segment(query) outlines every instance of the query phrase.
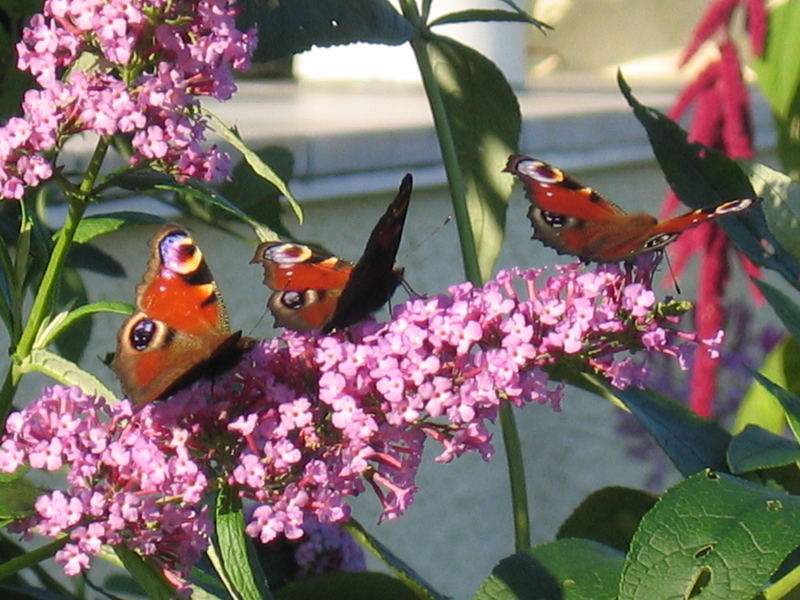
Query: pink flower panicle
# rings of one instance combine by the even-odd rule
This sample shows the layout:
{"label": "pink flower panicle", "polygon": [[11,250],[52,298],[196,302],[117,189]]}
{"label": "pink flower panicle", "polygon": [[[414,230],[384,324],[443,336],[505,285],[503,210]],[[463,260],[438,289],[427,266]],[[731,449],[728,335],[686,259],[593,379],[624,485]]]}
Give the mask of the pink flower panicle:
{"label": "pink flower panicle", "polygon": [[68,575],[76,575],[88,567],[90,558],[105,544],[125,544],[144,555],[159,558],[166,569],[177,569],[185,574],[205,550],[211,524],[205,507],[200,505],[201,496],[208,486],[206,476],[190,456],[187,445],[175,442],[180,437],[159,427],[148,418],[132,417],[130,405],[127,401],[111,406],[101,399],[84,395],[78,388],[54,387],[45,389],[42,396],[26,408],[9,416],[0,451],[0,470],[12,473],[25,464],[47,471],[59,470],[64,465],[68,466],[66,491],[57,490],[39,497],[35,504],[35,515],[20,525],[52,538],[69,532],[70,541],[55,555]]}
{"label": "pink flower panicle", "polygon": [[[17,46],[19,68],[31,72],[41,89],[27,91],[23,104],[24,116],[11,118],[0,131],[0,197],[20,199],[26,190],[51,177],[54,169],[47,152],[59,148],[71,135],[88,130],[104,136],[120,133],[132,134],[133,154],[131,161],[168,172],[180,179],[191,177],[213,181],[229,175],[231,159],[215,146],[204,150],[206,122],[199,114],[199,95],[228,100],[235,89],[231,70],[246,68],[256,40],[253,32],[242,33],[235,28],[234,0],[198,0],[194,2],[167,3],[162,0],[46,0],[41,14],[34,15]],[[87,54],[98,58],[96,66],[88,67]]]}
{"label": "pink flower panicle", "polygon": [[[545,278],[541,270],[509,269],[481,288],[462,283],[433,298],[415,298],[398,307],[389,323],[366,322],[334,335],[285,333],[254,348],[232,372],[214,381],[201,381],[181,391],[166,402],[151,404],[132,416],[127,402],[111,407],[70,390],[55,388],[9,421],[8,432],[0,450],[0,469],[12,471],[25,462],[47,470],[68,464],[70,489],[41,497],[34,520],[24,525],[48,535],[83,527],[60,558],[71,573],[84,569],[95,545],[81,546],[79,540],[96,538],[104,543],[128,543],[145,554],[177,556],[179,565],[186,565],[204,547],[208,516],[197,505],[208,481],[224,478],[243,498],[258,502],[246,527],[247,533],[265,544],[281,536],[295,541],[308,532],[309,519],[325,524],[345,521],[350,513],[347,498],[372,488],[383,507],[382,519],[397,518],[414,501],[416,472],[427,440],[440,445],[439,462],[446,462],[466,452],[477,451],[487,460],[492,454],[490,425],[503,402],[548,404],[558,410],[565,386],[551,381],[545,369],[564,360],[599,373],[620,387],[640,384],[647,372],[629,353],[641,349],[682,359],[700,342],[695,335],[677,331],[678,305],[657,303],[650,286],[656,261],[646,256],[638,268],[604,265],[591,272],[574,263]],[[179,529],[183,545],[169,536]]]}

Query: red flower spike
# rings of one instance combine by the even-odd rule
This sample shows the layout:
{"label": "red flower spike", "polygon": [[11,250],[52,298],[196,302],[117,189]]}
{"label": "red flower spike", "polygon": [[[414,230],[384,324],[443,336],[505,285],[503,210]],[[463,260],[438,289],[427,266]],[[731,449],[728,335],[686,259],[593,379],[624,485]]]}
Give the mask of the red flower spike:
{"label": "red flower spike", "polygon": [[715,86],[719,76],[719,62],[715,61],[706,66],[696,77],[680,94],[672,107],[667,114],[671,119],[676,120],[680,119],[689,107],[701,94],[706,93]]}
{"label": "red flower spike", "polygon": [[764,304],[765,299],[760,289],[754,284],[753,279],[761,279],[761,269],[742,253],[737,253],[741,265],[747,277],[748,288],[750,289],[754,302],[760,306]]}
{"label": "red flower spike", "polygon": [[[727,257],[727,239],[722,229],[717,226],[712,226],[710,235],[700,268],[702,275],[699,280],[695,317],[698,336],[703,340],[715,336],[724,323],[724,311],[721,292],[727,285],[729,273],[729,265]],[[710,417],[713,413],[713,402],[715,396],[719,363],[718,358],[712,355],[704,348],[698,348],[692,372],[690,408],[700,416]]]}
{"label": "red flower spike", "polygon": [[754,55],[758,57],[762,57],[764,50],[766,41],[768,22],[768,14],[765,0],[746,0],[747,16],[747,29],[750,34],[751,50]]}
{"label": "red flower spike", "polygon": [[706,41],[721,28],[728,26],[734,9],[740,0],[718,0],[711,4],[702,18],[693,31],[692,36],[684,51],[679,63],[680,67],[684,66],[692,57],[702,45]]}
{"label": "red flower spike", "polygon": [[737,48],[727,39],[720,44],[720,76],[719,87],[723,113],[722,126],[723,147],[729,156],[739,158],[753,158],[749,94],[743,79]]}

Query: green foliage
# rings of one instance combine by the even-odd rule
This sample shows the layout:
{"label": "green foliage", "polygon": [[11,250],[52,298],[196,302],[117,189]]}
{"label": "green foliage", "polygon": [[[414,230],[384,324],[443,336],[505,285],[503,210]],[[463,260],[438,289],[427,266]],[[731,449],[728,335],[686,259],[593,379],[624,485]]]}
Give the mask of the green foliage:
{"label": "green foliage", "polygon": [[[797,540],[785,533],[797,528],[800,523],[800,498],[752,484],[737,478],[707,470],[691,477],[677,485],[662,496],[658,504],[642,519],[625,562],[620,583],[620,600],[700,596],[748,600],[757,594],[786,557],[797,545]],[[731,568],[731,565],[747,565],[747,568]]]}
{"label": "green foliage", "polygon": [[414,33],[414,29],[410,23],[396,12],[386,0],[275,0],[271,2],[260,2],[256,0],[247,0],[244,4],[244,10],[239,22],[257,24],[260,42],[254,56],[255,60],[264,61],[293,55],[317,46],[325,47],[334,45],[364,42],[396,45],[408,41]]}
{"label": "green foliage", "polygon": [[360,573],[333,572],[300,579],[283,587],[275,594],[276,600],[373,600],[377,598],[390,598],[394,600],[419,600],[420,597],[416,595],[400,581],[388,575],[381,573],[360,572]]}
{"label": "green foliage", "polygon": [[516,151],[521,124],[518,102],[510,86],[501,72],[493,63],[474,50],[449,38],[436,36],[428,44],[435,80],[442,93],[448,121],[455,145],[457,165],[461,170],[466,192],[466,203],[471,233],[474,240],[482,279],[486,279],[490,276],[503,244],[507,203],[513,184],[513,179],[502,171],[508,156]]}
{"label": "green foliage", "polygon": [[654,495],[641,490],[622,487],[607,487],[591,493],[583,501],[560,527],[556,535],[557,539],[570,538],[580,538],[592,540],[622,552],[627,552],[631,539],[642,516],[653,507],[657,499]]}
{"label": "green foliage", "polygon": [[[617,77],[620,88],[637,118],[646,130],[655,155],[670,187],[683,202],[694,209],[739,198],[755,198],[756,194],[748,178],[736,162],[717,150],[689,140],[685,131],[673,121],[655,109],[641,104],[635,97],[620,72]],[[719,224],[724,228],[728,236],[744,254],[756,264],[779,272],[790,284],[800,288],[800,262],[789,252],[785,250],[769,229],[763,211],[771,210],[769,203],[764,203],[742,215],[734,215],[719,220]]]}
{"label": "green foliage", "polygon": [[244,530],[245,524],[241,500],[233,489],[226,484],[221,484],[216,503],[216,530],[219,546],[219,560],[212,560],[222,580],[232,597],[239,597],[243,600],[270,600],[272,596],[267,585],[266,579],[261,571],[250,542],[245,536]]}
{"label": "green foliage", "polygon": [[[659,497],[637,490],[615,487],[591,493],[562,525],[555,542],[519,550],[499,562],[474,596],[476,600],[548,599],[575,600],[682,598],[786,598],[800,582],[795,560],[800,524],[800,449],[796,440],[780,436],[784,422],[800,438],[800,404],[796,346],[788,341],[773,352],[750,393],[735,435],[653,391],[636,389],[618,390],[570,370],[571,365],[554,365],[550,376],[612,396],[635,415],[686,479]],[[8,412],[19,380],[32,371],[113,400],[113,393],[78,363],[93,315],[102,312],[129,314],[131,306],[117,302],[91,302],[79,270],[90,269],[114,278],[123,275],[121,264],[88,243],[123,228],[161,222],[159,217],[129,210],[82,215],[87,203],[103,203],[110,189],[148,195],[222,228],[228,218],[249,224],[260,240],[286,235],[277,198],[286,198],[299,221],[303,215],[286,182],[294,168],[292,156],[282,148],[249,149],[237,130],[206,113],[218,132],[242,157],[232,180],[217,189],[198,181],[178,181],[162,173],[128,166],[107,175],[100,167],[111,140],[102,139],[79,187],[62,175],[12,209],[0,206],[0,319],[10,335],[11,367],[0,394],[0,413]],[[507,202],[513,179],[500,172],[509,154],[516,152],[521,122],[517,99],[498,67],[475,50],[433,32],[436,25],[469,21],[512,21],[544,27],[509,0],[502,0],[508,9],[465,9],[428,22],[430,3],[401,0],[402,15],[384,0],[251,0],[241,18],[258,24],[261,41],[257,60],[286,56],[312,47],[363,41],[390,44],[411,42],[430,101],[458,223],[467,277],[478,283],[490,275],[504,239]],[[722,221],[734,242],[759,264],[776,271],[797,289],[800,276],[799,191],[792,179],[755,163],[737,163],[688,139],[679,127],[657,111],[638,102],[620,74],[620,89],[648,134],[667,181],[685,203],[697,207],[736,198],[762,196],[761,208]],[[244,532],[243,506],[231,487],[221,480],[217,487],[214,542],[207,555],[216,572],[197,566],[192,574],[194,598],[358,599],[383,597],[434,600],[446,598],[408,564],[352,520],[348,531],[395,573],[325,574],[271,590]],[[780,134],[786,164],[800,165],[795,143],[798,108],[797,27],[800,11],[795,6],[775,9],[768,54],[756,67],[783,130]],[[21,583],[21,573],[52,557],[69,539],[61,538],[32,550],[13,549],[0,565],[0,576],[16,587],[2,589],[10,597],[54,597],[65,593],[56,583],[40,577],[46,591],[29,592]],[[117,577],[108,587],[139,585],[150,598],[173,598],[174,591],[157,562],[119,546],[113,550],[129,576]],[[31,514],[40,491],[22,473],[0,478],[0,518],[4,523]],[[796,298],[763,281],[757,284],[794,338],[800,339],[800,312]],[[30,83],[0,58],[0,114],[6,114]],[[57,196],[68,203],[68,218],[55,234],[46,224],[43,207]],[[0,9],[15,24],[30,13],[28,3],[13,2]],[[15,32],[0,26],[0,47],[11,48]],[[511,477],[524,477],[521,466],[511,464]]]}
{"label": "green foliage", "polygon": [[472,600],[616,600],[618,581],[624,558],[619,552],[595,542],[583,539],[562,539],[512,555],[504,559],[493,569],[492,574],[482,585]]}
{"label": "green foliage", "polygon": [[713,421],[700,417],[684,406],[653,391],[630,388],[619,390],[606,384],[607,391],[619,399],[636,417],[662,449],[682,475],[688,476],[704,468],[710,468],[722,471],[727,471],[726,451],[730,441],[730,434]]}
{"label": "green foliage", "polygon": [[[748,424],[754,424],[774,433],[780,433],[785,427],[785,421],[784,412],[778,401],[762,386],[754,381],[743,398],[736,414],[736,420],[732,428],[733,432],[739,432]],[[800,392],[800,350],[791,338],[787,338],[780,343],[766,358],[759,372],[782,387],[796,394]]]}
{"label": "green foliage", "polygon": [[758,77],[758,84],[771,106],[778,139],[778,151],[787,173],[796,180],[800,175],[800,95],[800,67],[796,58],[800,52],[800,41],[796,33],[800,27],[800,5],[795,2],[776,3],[770,8],[767,45],[763,56],[752,61],[752,65]]}

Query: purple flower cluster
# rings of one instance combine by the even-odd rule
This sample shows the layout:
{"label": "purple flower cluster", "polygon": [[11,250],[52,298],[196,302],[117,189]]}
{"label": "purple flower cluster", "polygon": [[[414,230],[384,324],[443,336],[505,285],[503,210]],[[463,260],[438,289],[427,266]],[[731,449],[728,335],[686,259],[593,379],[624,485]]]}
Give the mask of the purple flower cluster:
{"label": "purple flower cluster", "polygon": [[47,471],[56,471],[67,465],[67,488],[39,496],[35,504],[35,515],[15,525],[18,529],[29,532],[33,526],[39,534],[54,537],[69,533],[70,541],[55,555],[68,575],[76,575],[89,566],[89,559],[105,544],[124,544],[144,555],[160,559],[164,571],[184,575],[205,550],[211,525],[206,507],[201,505],[201,497],[208,487],[207,477],[189,454],[186,433],[176,428],[166,430],[147,418],[131,418],[130,403],[122,402],[111,407],[103,400],[85,396],[77,388],[45,388],[40,398],[22,411],[10,414],[6,424],[6,433],[0,451],[0,471],[13,472],[24,465]]}
{"label": "purple flower cluster", "polygon": [[[677,307],[657,303],[650,287],[653,267],[623,269],[605,264],[590,272],[573,263],[544,279],[540,270],[508,270],[481,288],[463,283],[436,297],[412,299],[399,307],[388,323],[367,322],[331,336],[287,332],[254,348],[229,374],[213,381],[201,381],[177,393],[167,402],[152,404],[131,416],[127,401],[110,408],[97,404],[110,417],[104,425],[90,415],[94,400],[82,399],[78,408],[76,392],[52,391],[12,420],[0,454],[0,468],[10,472],[25,461],[37,468],[71,467],[70,481],[81,482],[62,496],[47,495],[29,525],[48,535],[74,527],[100,523],[106,535],[117,532],[108,521],[126,506],[125,494],[132,485],[141,503],[135,513],[121,512],[128,535],[120,539],[152,554],[165,548],[146,544],[154,524],[188,528],[183,520],[192,510],[206,481],[226,481],[243,497],[256,502],[246,533],[267,543],[277,538],[300,539],[310,518],[323,523],[341,522],[349,517],[347,498],[372,487],[383,507],[382,519],[399,517],[414,499],[416,474],[427,438],[442,446],[437,461],[446,462],[470,450],[488,459],[493,453],[489,428],[503,402],[549,404],[557,410],[564,384],[551,382],[545,368],[566,360],[609,377],[618,387],[639,383],[645,371],[627,354],[645,349],[681,359],[698,343],[692,334],[677,332]],[[57,501],[77,506],[75,517],[52,524],[48,506]],[[170,486],[159,497],[175,500],[153,505],[145,501],[157,486]],[[78,566],[91,551],[78,544],[71,548]],[[116,453],[124,451],[124,468],[116,468]],[[150,507],[171,513],[168,518],[149,512]],[[192,533],[205,534],[204,520]],[[197,539],[192,550],[206,543]]]}
{"label": "purple flower cluster", "polygon": [[31,73],[41,88],[27,91],[22,105],[24,116],[11,118],[0,130],[0,197],[20,199],[25,190],[52,176],[54,169],[47,152],[59,149],[70,135],[89,130],[103,136],[124,133],[132,135],[133,163],[145,164],[183,178],[192,177],[212,181],[228,175],[230,158],[217,148],[203,149],[205,121],[198,116],[198,96],[206,95],[225,100],[235,91],[231,69],[247,68],[254,44],[254,35],[235,30],[233,0],[200,0],[176,3],[165,0],[45,0],[43,11],[32,18],[18,45],[18,67]]}
{"label": "purple flower cluster", "polygon": [[323,524],[313,519],[308,519],[303,523],[304,536],[295,543],[294,558],[298,568],[296,578],[335,571],[356,572],[366,570],[366,565],[363,552],[350,535],[341,526],[334,524]]}

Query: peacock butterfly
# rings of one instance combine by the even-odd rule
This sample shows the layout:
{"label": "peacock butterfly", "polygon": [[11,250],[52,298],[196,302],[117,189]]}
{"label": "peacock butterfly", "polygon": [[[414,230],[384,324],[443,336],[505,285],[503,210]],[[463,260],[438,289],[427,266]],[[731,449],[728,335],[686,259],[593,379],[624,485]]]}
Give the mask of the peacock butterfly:
{"label": "peacock butterfly", "polygon": [[561,254],[574,255],[585,261],[607,262],[629,260],[640,254],[662,249],[677,238],[684,230],[713,219],[745,211],[760,202],[761,198],[747,198],[729,201],[713,206],[694,210],[662,222],[647,213],[629,214],[591,188],[573,179],[559,169],[529,156],[511,155],[504,170],[519,177],[523,183],[526,195],[531,204],[528,215],[534,229],[533,238],[538,239]]}
{"label": "peacock butterfly", "polygon": [[252,263],[260,263],[264,269],[264,283],[274,291],[266,304],[275,317],[275,325],[300,331],[319,330],[326,332],[347,327],[361,320],[385,304],[402,280],[403,270],[394,264],[404,225],[413,184],[411,173],[405,175],[396,196],[373,229],[361,258],[355,265],[339,258],[318,252],[305,245],[283,242],[267,242],[258,246]]}
{"label": "peacock butterfly", "polygon": [[118,333],[117,350],[111,365],[121,382],[123,390],[137,408],[153,401],[167,396],[202,376],[210,376],[232,366],[256,341],[241,336],[241,331],[231,332],[225,307],[214,280],[201,251],[187,232],[176,225],[166,225],[154,235],[149,244],[151,256],[143,280],[136,290],[136,310],[124,323]]}

